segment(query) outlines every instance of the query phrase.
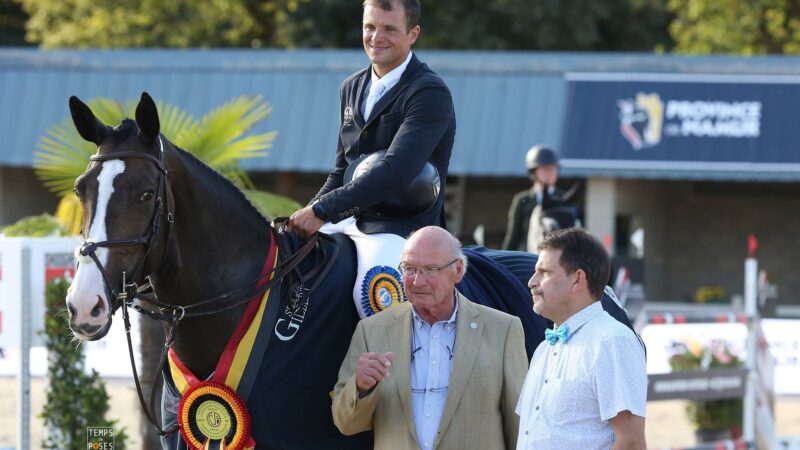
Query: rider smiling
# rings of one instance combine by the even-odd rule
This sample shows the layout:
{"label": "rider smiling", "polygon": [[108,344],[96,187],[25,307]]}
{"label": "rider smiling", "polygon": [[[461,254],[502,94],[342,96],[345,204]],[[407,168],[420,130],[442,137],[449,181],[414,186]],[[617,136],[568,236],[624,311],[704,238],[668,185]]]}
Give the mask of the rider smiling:
{"label": "rider smiling", "polygon": [[[293,214],[288,223],[288,229],[306,239],[317,231],[348,234],[356,244],[358,255],[358,276],[352,293],[361,317],[381,311],[395,302],[375,298],[371,289],[376,276],[391,276],[396,282],[401,278],[395,269],[405,236],[426,225],[444,225],[444,194],[439,192],[430,208],[414,215],[398,217],[395,210],[379,212],[377,206],[401,195],[428,162],[435,168],[442,183],[446,179],[455,131],[455,115],[450,92],[444,82],[412,53],[411,48],[420,33],[419,19],[420,7],[418,0],[364,0],[362,31],[364,49],[371,62],[370,66],[352,75],[343,82],[340,92],[340,129],[336,155],[336,166],[309,205]],[[359,157],[385,151],[385,155],[360,176],[349,181],[345,179],[345,172]]]}

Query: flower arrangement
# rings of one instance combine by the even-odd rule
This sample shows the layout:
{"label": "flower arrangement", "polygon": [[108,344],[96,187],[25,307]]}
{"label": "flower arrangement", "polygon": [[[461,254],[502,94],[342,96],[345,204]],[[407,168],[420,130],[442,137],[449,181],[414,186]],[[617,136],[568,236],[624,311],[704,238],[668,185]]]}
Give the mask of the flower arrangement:
{"label": "flower arrangement", "polygon": [[[691,340],[684,342],[673,342],[673,354],[670,358],[669,362],[673,371],[690,371],[705,370],[717,368],[737,368],[742,366],[743,362],[731,349],[727,342],[722,340],[712,340],[709,345],[704,345],[697,341]],[[743,402],[741,398],[732,399],[690,401],[686,408],[687,415],[694,424],[700,436],[700,430],[731,431],[734,436],[741,430],[743,414]]]}

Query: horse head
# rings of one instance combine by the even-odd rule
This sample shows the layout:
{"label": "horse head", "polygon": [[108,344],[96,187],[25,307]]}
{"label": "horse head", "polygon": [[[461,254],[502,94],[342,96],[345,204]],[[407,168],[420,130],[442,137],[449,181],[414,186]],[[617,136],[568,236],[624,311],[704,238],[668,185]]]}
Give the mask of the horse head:
{"label": "horse head", "polygon": [[70,327],[76,337],[83,340],[96,340],[105,336],[111,324],[113,314],[136,288],[145,282],[145,278],[167,253],[170,227],[172,220],[171,199],[163,153],[165,145],[172,146],[159,133],[160,126],[156,105],[147,93],[143,93],[136,109],[135,120],[126,119],[113,129],[98,120],[89,107],[73,95],[69,102],[73,122],[82,138],[97,145],[97,153],[91,157],[87,170],[75,181],[75,189],[84,210],[81,237],[82,243],[76,251],[79,265],[66,297]]}

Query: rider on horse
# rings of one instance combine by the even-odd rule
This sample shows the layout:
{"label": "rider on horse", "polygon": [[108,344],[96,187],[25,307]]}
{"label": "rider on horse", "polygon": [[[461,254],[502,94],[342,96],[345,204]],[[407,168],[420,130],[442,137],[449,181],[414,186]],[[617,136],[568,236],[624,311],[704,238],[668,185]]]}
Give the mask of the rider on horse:
{"label": "rider on horse", "polygon": [[[292,214],[287,227],[305,240],[317,231],[348,234],[355,243],[358,255],[358,270],[353,295],[358,312],[363,319],[403,300],[400,275],[397,271],[398,258],[406,237],[415,230],[428,225],[444,226],[444,189],[455,133],[455,114],[450,92],[443,80],[410,51],[419,34],[419,2],[415,0],[391,1],[387,11],[383,2],[365,0],[364,4],[363,27],[363,43],[371,65],[345,79],[340,91],[340,127],[335,166],[324,185],[307,206]],[[383,155],[369,160],[370,170],[349,169],[357,175],[346,179],[347,167],[359,165],[361,156],[379,154]],[[428,197],[429,204],[408,192],[421,172],[422,197]],[[423,171],[427,164],[435,170]]]}

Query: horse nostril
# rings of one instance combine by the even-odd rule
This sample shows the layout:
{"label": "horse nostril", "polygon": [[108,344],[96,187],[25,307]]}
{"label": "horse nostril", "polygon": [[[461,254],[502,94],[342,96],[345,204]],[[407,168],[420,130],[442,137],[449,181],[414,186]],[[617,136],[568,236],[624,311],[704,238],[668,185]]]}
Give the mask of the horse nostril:
{"label": "horse nostril", "polygon": [[67,303],[69,318],[72,319],[77,313],[76,308],[70,303],[69,302]]}
{"label": "horse nostril", "polygon": [[91,317],[95,318],[99,316],[104,308],[104,306],[102,298],[98,295],[98,301],[94,307],[92,309],[90,313]]}

